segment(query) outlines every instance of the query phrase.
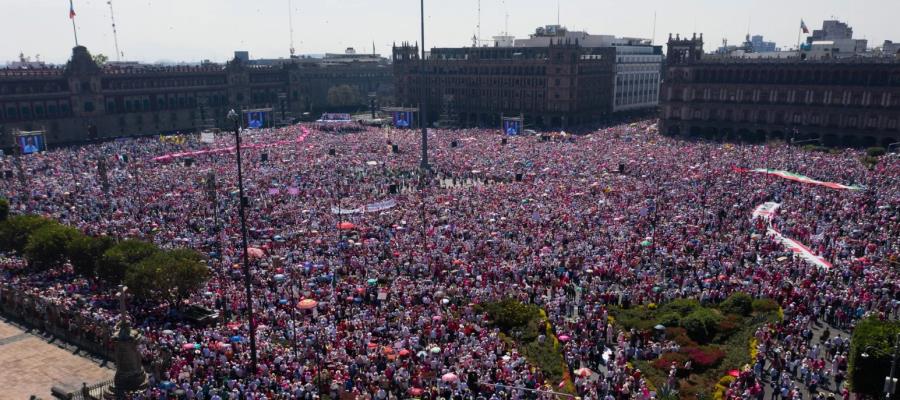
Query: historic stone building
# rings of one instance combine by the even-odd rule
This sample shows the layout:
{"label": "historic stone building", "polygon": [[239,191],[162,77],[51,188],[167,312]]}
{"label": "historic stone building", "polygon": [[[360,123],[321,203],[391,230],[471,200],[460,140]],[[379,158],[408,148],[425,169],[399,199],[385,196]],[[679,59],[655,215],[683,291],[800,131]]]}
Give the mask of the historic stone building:
{"label": "historic stone building", "polygon": [[703,36],[689,38],[669,38],[667,56],[667,74],[661,90],[661,106],[660,127],[662,132],[672,135],[685,135],[738,140],[761,141],[770,138],[789,140],[819,139],[824,145],[869,146],[900,142],[900,60],[861,57],[835,60],[766,59],[738,59],[703,54]]}
{"label": "historic stone building", "polygon": [[[525,124],[546,127],[563,127],[584,123],[602,118],[612,112],[612,107],[616,52],[613,47],[597,48],[583,47],[575,40],[560,40],[543,47],[491,47],[433,48],[425,62],[429,89],[427,108],[430,121],[448,119],[462,126],[500,126],[501,115],[511,117],[524,115]],[[422,93],[419,49],[415,45],[403,44],[393,48],[393,62],[395,78],[396,105],[417,107]]]}
{"label": "historic stone building", "polygon": [[[392,96],[393,79],[392,71],[386,60],[381,63],[326,62],[310,59],[292,59],[277,65],[251,65],[237,58],[225,65],[211,64],[165,67],[144,65],[130,66],[97,66],[85,46],[74,47],[71,59],[64,68],[0,69],[0,148],[12,146],[11,134],[18,130],[44,130],[49,146],[105,138],[191,131],[217,126],[226,127],[225,115],[229,109],[273,108],[273,120],[287,122],[305,112],[329,110],[327,95],[331,87],[348,85],[363,96],[373,92],[385,98]],[[362,109],[368,103],[365,99],[359,103]]]}

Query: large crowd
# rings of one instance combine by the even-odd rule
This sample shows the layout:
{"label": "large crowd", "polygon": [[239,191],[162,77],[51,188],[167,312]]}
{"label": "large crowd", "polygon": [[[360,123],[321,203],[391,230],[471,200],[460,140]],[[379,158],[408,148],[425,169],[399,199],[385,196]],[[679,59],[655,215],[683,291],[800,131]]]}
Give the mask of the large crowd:
{"label": "large crowd", "polygon": [[[243,144],[281,143],[250,148],[243,153],[250,247],[262,250],[250,263],[259,358],[258,371],[251,371],[238,209],[236,161],[233,152],[154,162],[159,155],[234,145],[233,135],[220,134],[212,145],[191,138],[181,145],[143,137],[61,149],[20,158],[27,179],[0,180],[0,192],[11,201],[12,212],[45,215],[94,235],[151,240],[165,248],[188,247],[206,252],[212,279],[187,302],[220,312],[221,318],[207,327],[184,322],[160,305],[132,304],[133,323],[142,335],[140,349],[144,360],[153,360],[147,389],[133,395],[137,398],[235,399],[394,398],[497,399],[550,398],[559,385],[534,366],[477,309],[478,304],[510,297],[542,307],[556,334],[567,334],[562,350],[570,371],[585,367],[594,372],[588,376],[573,374],[578,395],[585,399],[648,399],[655,396],[644,376],[626,361],[659,356],[674,344],[641,339],[610,323],[608,306],[660,303],[683,297],[716,303],[736,291],[774,299],[783,307],[785,321],[758,330],[759,357],[728,390],[728,398],[758,399],[769,384],[774,398],[792,399],[823,392],[844,393],[849,330],[863,316],[898,317],[900,240],[900,160],[888,155],[871,169],[860,163],[861,151],[812,152],[781,144],[748,145],[690,141],[658,135],[654,121],[640,121],[542,141],[540,136],[506,137],[487,129],[430,130],[430,174],[420,174],[417,132],[366,127],[352,133],[336,133],[298,126],[243,132]],[[38,295],[49,304],[69,308],[100,326],[112,326],[120,319],[112,289],[65,271],[23,274],[24,264],[13,256],[2,261],[3,285]],[[782,204],[771,224],[828,261],[831,269],[809,264],[766,235],[763,221],[750,219],[755,207],[770,200]],[[784,169],[821,180],[865,186],[863,190],[839,190],[758,174],[739,173],[736,168]],[[828,338],[813,341],[812,329],[823,324],[835,332]],[[101,158],[108,164],[108,193],[96,166]],[[217,177],[214,201],[204,180],[211,171]],[[12,156],[2,158],[0,170],[16,170]],[[314,307],[296,308],[301,298],[315,300]]]}

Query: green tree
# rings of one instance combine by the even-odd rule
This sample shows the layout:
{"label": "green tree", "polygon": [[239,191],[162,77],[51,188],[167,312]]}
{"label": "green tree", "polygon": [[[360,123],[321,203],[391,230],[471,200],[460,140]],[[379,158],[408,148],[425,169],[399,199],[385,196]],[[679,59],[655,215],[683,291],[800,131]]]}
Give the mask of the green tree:
{"label": "green tree", "polygon": [[46,224],[29,235],[24,251],[25,256],[31,265],[40,268],[49,268],[58,266],[64,263],[67,258],[67,254],[66,250],[70,241],[82,234],[81,232],[74,228],[58,224]]}
{"label": "green tree", "polygon": [[726,300],[722,302],[719,306],[723,313],[728,314],[735,314],[745,316],[750,314],[752,310],[752,299],[748,294],[740,292],[735,292],[729,296]]}
{"label": "green tree", "polygon": [[208,278],[210,274],[200,255],[190,250],[173,250],[175,251],[157,252],[134,265],[127,271],[125,279],[126,285],[130,288],[138,299],[147,300],[161,299],[176,307],[180,306],[183,300],[199,289]]}
{"label": "green tree", "polygon": [[869,147],[866,152],[869,157],[879,157],[885,154],[886,154],[886,149],[883,147]]}
{"label": "green tree", "polygon": [[885,322],[874,318],[870,318],[859,322],[852,333],[849,363],[849,382],[855,392],[877,398],[881,396],[884,382],[890,371],[891,360],[896,338],[900,331],[900,323],[892,322]]}
{"label": "green tree", "polygon": [[15,251],[21,253],[24,249],[32,232],[48,224],[57,224],[56,222],[43,217],[32,215],[20,215],[11,217],[0,223],[0,249],[7,251]]}
{"label": "green tree", "polygon": [[130,268],[145,259],[160,251],[154,244],[138,240],[125,240],[118,243],[105,251],[101,257],[97,266],[97,277],[109,284],[120,284]]}
{"label": "green tree", "polygon": [[66,251],[69,259],[76,273],[85,277],[94,278],[97,274],[97,267],[104,253],[116,243],[112,238],[107,236],[93,237],[86,235],[81,235],[72,239],[67,246]]}
{"label": "green tree", "polygon": [[362,98],[357,88],[349,85],[344,84],[342,85],[333,86],[328,90],[327,97],[327,101],[330,106],[338,108],[345,108],[360,105],[362,101]]}
{"label": "green tree", "polygon": [[99,66],[102,66],[108,62],[109,60],[108,56],[105,55],[101,53],[99,53],[92,56],[93,61]]}
{"label": "green tree", "polygon": [[0,222],[5,221],[8,219],[10,205],[8,199],[4,198],[0,198]]}
{"label": "green tree", "polygon": [[698,342],[702,343],[706,343],[715,335],[717,327],[722,318],[720,314],[715,310],[706,308],[700,308],[695,310],[680,320],[681,326],[687,330],[689,337]]}

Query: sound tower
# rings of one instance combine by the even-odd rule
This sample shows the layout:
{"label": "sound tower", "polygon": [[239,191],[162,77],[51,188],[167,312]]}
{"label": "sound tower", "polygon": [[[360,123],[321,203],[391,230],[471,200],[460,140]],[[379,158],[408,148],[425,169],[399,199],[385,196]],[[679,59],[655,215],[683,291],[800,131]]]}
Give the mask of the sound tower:
{"label": "sound tower", "polygon": [[516,173],[515,176],[515,181],[517,182],[521,182],[523,179],[523,174],[521,173]]}
{"label": "sound tower", "polygon": [[625,172],[625,164],[623,163],[619,163],[618,166],[618,171],[621,175],[622,174]]}
{"label": "sound tower", "polygon": [[506,145],[508,143],[508,139],[506,138],[502,138],[501,141],[501,145]]}
{"label": "sound tower", "polygon": [[399,152],[399,146],[397,144],[393,144],[391,145],[392,153],[398,154]]}
{"label": "sound tower", "polygon": [[268,160],[268,153],[262,153],[261,156],[261,162],[267,162]]}
{"label": "sound tower", "polygon": [[458,142],[456,140],[452,140],[454,141],[451,141],[450,146],[452,148],[457,148],[458,146]]}
{"label": "sound tower", "polygon": [[396,184],[393,184],[389,185],[389,194],[397,194],[397,186]]}
{"label": "sound tower", "polygon": [[328,155],[331,156],[335,156],[336,154],[336,150],[334,148],[330,148],[328,151]]}

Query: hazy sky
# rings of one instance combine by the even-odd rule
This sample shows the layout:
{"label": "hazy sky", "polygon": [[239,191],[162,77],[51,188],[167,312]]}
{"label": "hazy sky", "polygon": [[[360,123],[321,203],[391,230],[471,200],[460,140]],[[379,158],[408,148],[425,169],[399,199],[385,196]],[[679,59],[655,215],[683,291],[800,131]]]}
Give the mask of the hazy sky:
{"label": "hazy sky", "polygon": [[[823,19],[835,17],[853,26],[856,37],[869,39],[870,46],[881,45],[885,39],[900,40],[897,18],[900,13],[900,0],[560,0],[559,22],[571,29],[621,36],[651,37],[655,11],[657,16],[655,41],[664,42],[669,32],[704,32],[707,51],[721,44],[723,37],[735,44],[742,40],[749,26],[752,33],[761,34],[783,47],[795,46],[801,17],[811,29],[820,27]],[[289,46],[288,0],[113,0],[120,48],[126,60],[144,61],[224,61],[231,58],[234,50],[249,50],[252,58],[288,57]],[[392,41],[416,41],[419,37],[419,2],[414,0],[293,0],[294,37],[297,53],[341,52],[347,47],[354,47],[359,51],[371,52],[373,40],[378,53],[389,54]],[[0,63],[16,59],[20,52],[56,63],[67,61],[74,43],[67,0],[0,0],[0,36]],[[508,31],[512,35],[523,38],[538,26],[557,23],[557,0],[481,0],[482,38],[486,39],[505,30],[505,16],[508,12]],[[426,0],[426,40],[428,47],[449,47],[469,45],[476,30],[478,0]],[[107,0],[74,0],[79,41],[93,53],[104,53],[114,60],[115,49]]]}

